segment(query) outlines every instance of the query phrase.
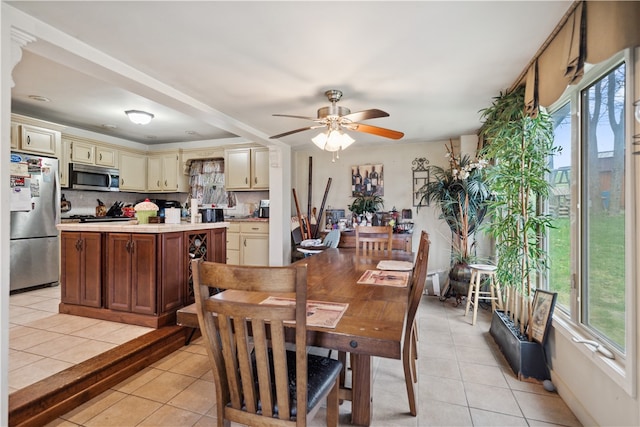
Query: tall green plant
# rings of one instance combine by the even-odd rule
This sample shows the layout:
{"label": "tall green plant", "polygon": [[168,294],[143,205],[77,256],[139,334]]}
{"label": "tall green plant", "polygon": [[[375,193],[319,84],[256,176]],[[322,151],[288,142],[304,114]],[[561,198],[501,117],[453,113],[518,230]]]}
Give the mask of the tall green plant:
{"label": "tall green plant", "polygon": [[545,271],[548,265],[547,256],[541,245],[541,237],[551,225],[550,218],[540,213],[540,202],[549,195],[550,185],[544,176],[549,172],[548,165],[549,157],[557,151],[553,144],[553,128],[550,115],[541,108],[536,117],[531,117],[525,113],[524,87],[496,97],[490,107],[482,111],[483,125],[480,131],[480,136],[485,144],[483,156],[494,163],[492,167],[487,169],[487,181],[495,198],[487,202],[488,211],[492,220],[487,228],[488,233],[496,239],[497,277],[500,284],[515,289],[523,296],[520,314],[520,329],[524,328],[530,313],[530,298],[536,274]]}

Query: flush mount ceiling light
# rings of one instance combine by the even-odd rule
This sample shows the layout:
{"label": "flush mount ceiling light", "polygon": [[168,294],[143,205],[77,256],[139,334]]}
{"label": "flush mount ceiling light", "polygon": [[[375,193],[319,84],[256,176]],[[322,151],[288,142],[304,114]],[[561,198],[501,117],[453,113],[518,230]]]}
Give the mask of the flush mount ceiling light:
{"label": "flush mount ceiling light", "polygon": [[137,124],[144,125],[149,123],[154,117],[154,115],[150,113],[144,111],[138,110],[128,110],[124,112],[126,113],[131,122]]}

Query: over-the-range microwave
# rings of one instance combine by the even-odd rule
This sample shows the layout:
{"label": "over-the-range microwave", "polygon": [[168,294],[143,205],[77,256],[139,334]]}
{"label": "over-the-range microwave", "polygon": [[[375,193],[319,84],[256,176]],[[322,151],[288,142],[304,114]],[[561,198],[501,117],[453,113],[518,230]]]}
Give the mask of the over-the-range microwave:
{"label": "over-the-range microwave", "polygon": [[119,170],[97,166],[74,163],[70,163],[69,168],[70,188],[81,190],[106,191],[119,191]]}

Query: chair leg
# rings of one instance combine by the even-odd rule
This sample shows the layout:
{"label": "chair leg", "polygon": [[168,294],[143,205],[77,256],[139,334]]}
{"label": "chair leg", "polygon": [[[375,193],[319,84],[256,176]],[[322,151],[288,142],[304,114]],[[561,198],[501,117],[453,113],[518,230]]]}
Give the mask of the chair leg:
{"label": "chair leg", "polygon": [[412,350],[406,347],[403,350],[403,364],[405,380],[409,404],[410,412],[412,416],[417,416],[416,391],[416,387],[414,386],[414,382],[417,382],[417,371],[415,365],[415,361],[412,356]]}
{"label": "chair leg", "polygon": [[477,318],[478,304],[479,306],[480,289],[481,275],[478,273],[476,273],[475,279],[474,291],[473,312],[472,325],[475,325]]}
{"label": "chair leg", "polygon": [[469,311],[470,306],[473,293],[474,286],[476,274],[477,274],[475,270],[471,270],[471,276],[469,286],[465,311],[464,317],[465,315],[465,318]]}
{"label": "chair leg", "polygon": [[339,395],[340,381],[338,377],[335,383],[328,395],[327,398],[326,423],[328,427],[337,427],[339,418]]}

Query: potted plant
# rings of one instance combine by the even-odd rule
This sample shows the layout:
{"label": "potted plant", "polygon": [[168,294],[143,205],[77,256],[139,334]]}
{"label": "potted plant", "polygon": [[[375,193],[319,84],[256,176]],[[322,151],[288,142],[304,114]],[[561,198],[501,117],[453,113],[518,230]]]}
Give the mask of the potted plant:
{"label": "potted plant", "polygon": [[449,275],[451,288],[457,293],[459,302],[460,296],[467,295],[470,277],[469,263],[473,262],[473,244],[470,240],[472,235],[483,221],[486,211],[486,202],[491,196],[485,181],[484,167],[488,164],[484,159],[473,159],[468,155],[456,155],[454,151],[453,142],[446,146],[449,168],[444,168],[434,165],[428,166],[431,179],[423,187],[418,190],[421,194],[420,204],[427,202],[434,203],[441,211],[440,217],[446,221],[452,233],[451,268]]}
{"label": "potted plant", "polygon": [[363,216],[367,218],[370,221],[374,214],[384,207],[384,203],[381,196],[374,194],[367,194],[363,192],[359,192],[355,197],[351,205],[348,206],[349,210],[354,214],[359,217],[358,223],[362,222]]}
{"label": "potted plant", "polygon": [[[544,369],[539,367],[532,370],[530,375],[526,372],[516,372],[519,377],[528,376],[544,380],[541,376],[548,376],[540,343],[532,342],[528,322],[532,317],[532,294],[536,280],[547,268],[547,256],[541,244],[541,237],[551,224],[549,218],[540,212],[541,201],[549,195],[550,186],[544,175],[548,173],[548,158],[558,150],[553,147],[553,125],[550,115],[542,108],[534,117],[525,112],[524,87],[494,98],[493,104],[482,112],[483,124],[480,130],[480,137],[484,144],[483,156],[494,163],[487,173],[487,181],[494,197],[487,204],[491,221],[487,228],[488,234],[494,238],[496,243],[497,268],[496,275],[500,286],[511,288],[509,294],[514,297],[507,301],[505,313],[495,312],[490,331],[502,349],[506,344],[497,341],[503,333],[498,331],[498,324],[511,319],[513,325],[504,325],[520,334],[518,340],[538,344],[533,351],[543,356],[532,362],[544,363]],[[510,350],[502,350],[506,357]],[[519,351],[519,357],[528,358]]]}

